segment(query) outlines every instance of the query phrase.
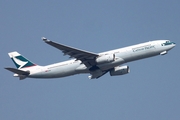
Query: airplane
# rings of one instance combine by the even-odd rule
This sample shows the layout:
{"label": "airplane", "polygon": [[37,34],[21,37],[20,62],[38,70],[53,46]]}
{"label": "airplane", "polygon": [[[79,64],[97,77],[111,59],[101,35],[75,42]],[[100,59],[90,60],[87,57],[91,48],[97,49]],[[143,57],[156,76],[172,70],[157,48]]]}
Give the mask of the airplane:
{"label": "airplane", "polygon": [[122,65],[122,64],[133,61],[142,59],[159,55],[164,55],[168,53],[168,51],[172,49],[176,45],[175,43],[170,41],[171,40],[156,40],[143,43],[113,50],[108,51],[100,53],[96,53],[83,50],[72,47],[54,42],[42,36],[42,40],[46,43],[58,49],[64,53],[64,55],[69,55],[71,59],[66,61],[48,65],[44,66],[41,66],[34,63],[30,61],[19,53],[15,51],[13,52],[8,53],[8,54],[14,63],[16,65],[17,69],[9,67],[5,68],[6,69],[14,73],[14,77],[19,77],[20,81],[26,78],[58,78],[65,77],[77,74],[88,73],[90,73],[89,79],[96,79],[102,76],[108,72],[109,72],[111,76],[115,76],[122,75],[126,74],[130,72],[130,68],[126,65]]}

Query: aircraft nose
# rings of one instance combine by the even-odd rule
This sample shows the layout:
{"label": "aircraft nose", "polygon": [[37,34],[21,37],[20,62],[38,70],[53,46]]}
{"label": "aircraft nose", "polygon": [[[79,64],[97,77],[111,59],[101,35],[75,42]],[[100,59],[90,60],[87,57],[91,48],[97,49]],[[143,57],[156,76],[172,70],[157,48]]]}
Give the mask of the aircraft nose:
{"label": "aircraft nose", "polygon": [[172,42],[172,46],[175,47],[176,45],[176,43]]}

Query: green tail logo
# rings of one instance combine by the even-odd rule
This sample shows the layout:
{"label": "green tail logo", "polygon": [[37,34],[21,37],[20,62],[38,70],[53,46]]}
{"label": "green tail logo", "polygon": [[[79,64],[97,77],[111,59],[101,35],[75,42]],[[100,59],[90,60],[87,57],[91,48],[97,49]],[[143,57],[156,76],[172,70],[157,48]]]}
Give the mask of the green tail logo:
{"label": "green tail logo", "polygon": [[12,53],[8,53],[10,57],[18,69],[24,68],[27,67],[35,66],[36,64],[33,63],[21,55],[17,52],[10,52]]}

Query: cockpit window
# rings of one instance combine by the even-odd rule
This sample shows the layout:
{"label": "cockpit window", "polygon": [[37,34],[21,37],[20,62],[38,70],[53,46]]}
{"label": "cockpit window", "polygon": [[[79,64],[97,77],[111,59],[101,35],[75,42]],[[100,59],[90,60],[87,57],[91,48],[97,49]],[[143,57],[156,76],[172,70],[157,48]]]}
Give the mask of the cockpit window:
{"label": "cockpit window", "polygon": [[168,39],[165,43],[161,44],[163,46],[174,44],[174,43],[169,41]]}
{"label": "cockpit window", "polygon": [[166,43],[170,43],[169,39],[167,42],[166,40]]}

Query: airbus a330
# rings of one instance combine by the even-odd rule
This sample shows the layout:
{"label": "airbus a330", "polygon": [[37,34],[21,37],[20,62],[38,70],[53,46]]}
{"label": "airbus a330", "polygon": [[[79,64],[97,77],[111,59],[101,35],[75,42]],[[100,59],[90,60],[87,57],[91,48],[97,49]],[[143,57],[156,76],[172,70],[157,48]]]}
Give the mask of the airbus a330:
{"label": "airbus a330", "polygon": [[69,58],[74,58],[67,61],[57,63],[45,66],[41,66],[34,63],[30,61],[26,58],[17,52],[16,51],[8,53],[10,57],[18,69],[9,67],[5,68],[6,69],[14,73],[14,77],[19,77],[20,81],[28,77],[29,78],[58,78],[65,77],[77,74],[88,73],[90,74],[89,79],[96,79],[100,77],[109,72],[111,76],[115,76],[122,75],[126,74],[130,72],[130,70],[129,66],[122,64],[129,62],[137,60],[155,56],[160,55],[164,55],[168,53],[168,51],[175,47],[175,43],[170,41],[171,40],[159,40],[151,41],[139,44],[126,47],[108,51],[100,53],[95,53],[79,49],[65,45],[54,42],[43,37],[42,36],[42,40],[46,43],[58,49],[64,53],[64,55],[68,55],[71,57]]}

